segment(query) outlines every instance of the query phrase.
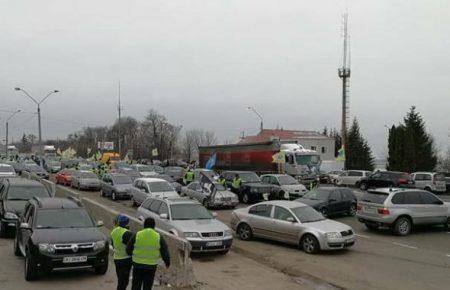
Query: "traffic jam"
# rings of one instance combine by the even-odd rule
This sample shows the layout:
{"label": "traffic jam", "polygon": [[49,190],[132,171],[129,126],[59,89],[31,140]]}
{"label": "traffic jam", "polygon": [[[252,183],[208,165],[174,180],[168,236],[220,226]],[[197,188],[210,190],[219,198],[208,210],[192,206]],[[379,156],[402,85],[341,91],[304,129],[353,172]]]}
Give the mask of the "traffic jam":
{"label": "traffic jam", "polygon": [[[320,157],[314,150],[306,149],[298,144],[285,144],[275,141],[260,143],[207,146],[199,148],[199,163],[192,163],[152,160],[138,161],[120,157],[117,152],[100,152],[90,159],[61,156],[49,145],[42,161],[37,156],[18,153],[12,158],[3,158],[0,165],[0,238],[10,237],[13,244],[13,255],[24,258],[24,278],[29,282],[58,270],[91,269],[99,276],[107,273],[111,239],[101,231],[104,222],[94,220],[78,199],[55,197],[39,180],[44,179],[50,180],[60,186],[97,198],[101,203],[112,202],[134,213],[135,217],[143,222],[150,218],[155,221],[155,227],[190,242],[192,254],[221,256],[233,250],[233,239],[249,242],[272,241],[287,247],[294,247],[307,254],[320,256],[329,251],[348,253],[360,240],[353,227],[357,223],[365,226],[367,231],[388,235],[400,242],[402,237],[410,235],[417,227],[433,228],[446,233],[450,222],[450,204],[442,199],[449,191],[450,177],[442,173],[430,172],[409,173],[378,170],[374,172],[355,170],[322,172]],[[414,235],[427,236],[427,230],[421,230]]]}

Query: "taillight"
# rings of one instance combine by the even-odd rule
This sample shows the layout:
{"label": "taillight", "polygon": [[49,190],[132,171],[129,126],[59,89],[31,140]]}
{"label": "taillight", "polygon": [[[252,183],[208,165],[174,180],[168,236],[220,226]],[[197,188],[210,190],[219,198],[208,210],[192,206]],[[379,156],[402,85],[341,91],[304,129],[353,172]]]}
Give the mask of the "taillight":
{"label": "taillight", "polygon": [[401,178],[397,181],[399,181],[399,184],[407,184],[408,182],[408,180],[403,178]]}
{"label": "taillight", "polygon": [[379,214],[384,215],[389,215],[390,213],[388,209],[386,208],[380,208],[377,210]]}

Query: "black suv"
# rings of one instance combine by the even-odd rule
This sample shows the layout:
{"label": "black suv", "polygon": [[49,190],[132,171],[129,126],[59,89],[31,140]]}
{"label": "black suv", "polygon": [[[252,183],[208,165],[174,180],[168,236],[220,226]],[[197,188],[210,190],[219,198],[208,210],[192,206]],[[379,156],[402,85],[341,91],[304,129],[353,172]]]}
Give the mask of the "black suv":
{"label": "black suv", "polygon": [[29,281],[38,278],[40,273],[47,273],[53,270],[64,270],[93,268],[96,274],[102,275],[107,272],[108,266],[109,243],[106,237],[98,228],[103,222],[95,223],[79,201],[75,199],[55,198],[34,198],[27,204],[16,233],[14,244],[14,250],[15,256],[25,256],[25,279]]}
{"label": "black suv", "polygon": [[[238,195],[240,201],[246,203],[251,203],[264,200],[270,200],[285,199],[282,192],[281,187],[274,185],[264,184],[261,180],[256,173],[249,171],[225,171],[221,174],[225,177],[227,187],[232,189],[231,190]],[[235,190],[232,186],[232,182],[236,175],[243,180],[239,190]]]}
{"label": "black suv", "polygon": [[0,184],[0,237],[4,237],[10,228],[15,229],[20,216],[24,209],[27,202],[34,197],[51,197],[51,195],[45,187],[44,185],[37,181],[20,178],[6,178]]}
{"label": "black suv", "polygon": [[387,171],[378,171],[367,177],[363,177],[360,181],[360,190],[366,190],[370,188],[396,187],[403,187],[410,188],[414,187],[414,181],[410,177],[408,173],[401,172]]}

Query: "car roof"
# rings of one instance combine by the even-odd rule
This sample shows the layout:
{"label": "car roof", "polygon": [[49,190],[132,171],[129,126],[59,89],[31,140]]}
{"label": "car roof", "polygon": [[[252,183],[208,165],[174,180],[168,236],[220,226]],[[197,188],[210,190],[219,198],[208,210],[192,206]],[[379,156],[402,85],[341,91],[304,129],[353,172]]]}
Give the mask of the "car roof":
{"label": "car roof", "polygon": [[163,201],[164,201],[168,204],[201,204],[196,200],[194,200],[187,197],[169,198],[165,198],[158,197],[152,199],[157,199]]}
{"label": "car roof", "polygon": [[253,171],[240,171],[228,170],[230,171],[225,171],[225,173],[232,173],[236,174],[249,173],[256,173]]}
{"label": "car roof", "polygon": [[[256,205],[266,204],[271,205],[275,205],[284,207],[289,208],[295,208],[305,206],[309,206],[305,204],[300,202],[295,201],[281,200],[272,200],[270,201],[266,201],[255,204]],[[252,206],[254,206],[253,204]]]}
{"label": "car roof", "polygon": [[76,199],[64,198],[52,198],[48,197],[50,198],[40,198],[36,199],[36,198],[30,200],[30,202],[38,204],[38,208],[41,209],[68,209],[83,208],[82,204],[77,200]]}
{"label": "car roof", "polygon": [[267,176],[272,176],[276,177],[285,176],[291,176],[287,174],[265,174],[260,177]]}
{"label": "car roof", "polygon": [[384,193],[388,194],[407,191],[416,191],[420,192],[424,191],[419,189],[413,188],[404,188],[392,187],[390,188],[382,188],[370,189],[366,192],[370,193],[373,192]]}
{"label": "car roof", "polygon": [[108,174],[114,177],[120,177],[125,176],[123,177],[128,177],[130,176],[123,173],[117,172],[111,172]]}
{"label": "car roof", "polygon": [[3,167],[12,167],[12,165],[5,163],[0,163],[0,166]]}
{"label": "car roof", "polygon": [[433,172],[419,171],[418,172],[414,172],[411,174],[437,174],[439,173]]}
{"label": "car roof", "polygon": [[167,182],[166,180],[159,178],[149,177],[145,177],[147,178],[137,178],[136,181],[143,181],[147,183],[155,182],[159,182],[164,181],[162,182]]}
{"label": "car roof", "polygon": [[43,186],[39,181],[22,178],[7,178],[6,180],[8,181],[10,185],[25,186],[29,186],[36,185]]}

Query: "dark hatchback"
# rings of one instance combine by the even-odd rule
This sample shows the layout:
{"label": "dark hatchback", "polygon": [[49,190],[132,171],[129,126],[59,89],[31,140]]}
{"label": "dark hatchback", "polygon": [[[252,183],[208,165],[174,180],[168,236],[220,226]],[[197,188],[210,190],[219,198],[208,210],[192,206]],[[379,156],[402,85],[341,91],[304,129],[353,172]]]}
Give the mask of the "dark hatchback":
{"label": "dark hatchback", "polygon": [[316,210],[322,213],[323,217],[327,217],[342,214],[347,214],[353,217],[356,213],[357,205],[357,199],[351,190],[347,188],[327,187],[321,187],[313,190],[305,194],[302,198],[296,199],[296,201],[306,204],[312,207]]}
{"label": "dark hatchback", "polygon": [[40,274],[61,270],[94,269],[96,274],[102,275],[107,272],[108,266],[109,242],[97,227],[102,225],[101,221],[96,225],[80,202],[74,199],[54,198],[34,198],[26,206],[24,214],[20,220],[20,225],[17,230],[14,245],[15,256],[25,256],[25,279],[29,281],[38,278]]}
{"label": "dark hatchback", "polygon": [[40,197],[51,197],[51,195],[45,187],[40,182],[21,178],[10,178],[4,179],[0,186],[0,237],[4,237],[10,229],[15,229],[18,221],[24,210],[26,203],[35,196]]}
{"label": "dark hatchback", "polygon": [[370,188],[398,187],[407,188],[414,188],[414,181],[410,177],[408,173],[401,172],[387,171],[378,171],[366,177],[363,177],[360,181],[360,190],[366,190]]}

